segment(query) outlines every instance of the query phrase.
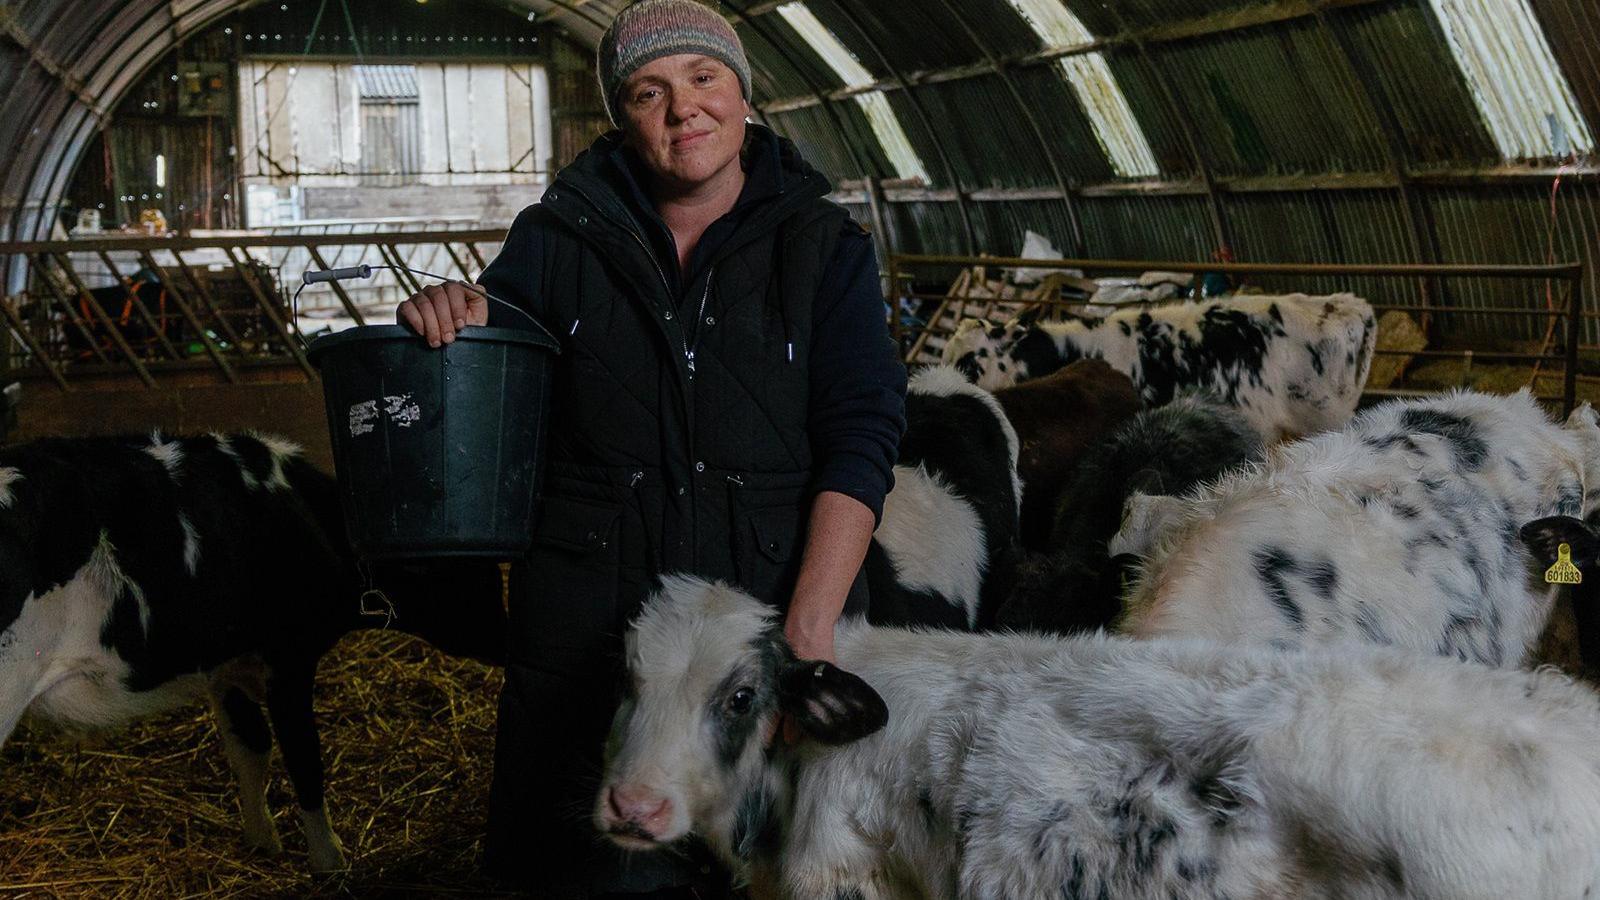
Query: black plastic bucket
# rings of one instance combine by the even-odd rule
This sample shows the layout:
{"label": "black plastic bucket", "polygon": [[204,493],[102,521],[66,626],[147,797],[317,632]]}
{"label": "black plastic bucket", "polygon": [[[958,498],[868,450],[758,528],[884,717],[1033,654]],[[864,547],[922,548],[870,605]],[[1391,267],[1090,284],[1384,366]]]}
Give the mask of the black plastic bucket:
{"label": "black plastic bucket", "polygon": [[350,539],[357,554],[365,560],[473,556],[508,558],[524,553],[530,545],[532,511],[541,480],[551,366],[559,345],[546,334],[515,329],[476,327],[463,330],[453,343],[435,349],[402,325],[361,326],[316,339],[308,352],[320,370],[340,491]]}

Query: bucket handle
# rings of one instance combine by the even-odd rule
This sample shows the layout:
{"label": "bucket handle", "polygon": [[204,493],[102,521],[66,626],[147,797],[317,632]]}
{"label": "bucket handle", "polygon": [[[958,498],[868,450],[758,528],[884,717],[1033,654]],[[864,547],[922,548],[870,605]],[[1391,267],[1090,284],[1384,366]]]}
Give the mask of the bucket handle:
{"label": "bucket handle", "polygon": [[295,333],[304,347],[306,342],[298,327],[297,299],[301,291],[309,284],[371,277],[374,270],[381,269],[406,272],[416,275],[438,279],[444,282],[455,282],[523,316],[540,332],[559,348],[560,342],[539,320],[521,307],[495,296],[480,286],[426,271],[401,265],[375,265],[363,264],[358,266],[321,270],[307,270],[302,277],[302,283],[296,290],[291,300],[291,312],[295,325]]}

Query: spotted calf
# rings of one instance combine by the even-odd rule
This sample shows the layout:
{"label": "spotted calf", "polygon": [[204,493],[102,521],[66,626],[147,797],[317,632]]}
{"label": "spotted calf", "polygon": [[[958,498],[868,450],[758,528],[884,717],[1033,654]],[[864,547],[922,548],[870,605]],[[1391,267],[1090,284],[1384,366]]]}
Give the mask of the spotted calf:
{"label": "spotted calf", "polygon": [[1296,294],[1280,296],[1245,296],[1151,308],[1122,310],[1102,318],[1075,317],[1063,322],[1034,322],[1035,313],[999,326],[977,319],[963,321],[944,349],[944,362],[957,366],[976,383],[991,390],[1045,375],[1079,358],[1101,358],[1132,379],[1147,406],[1163,405],[1183,390],[1207,390],[1240,409],[1267,441],[1311,434],[1343,426],[1355,410],[1370,367],[1377,327],[1368,302],[1349,294],[1315,297]]}
{"label": "spotted calf", "polygon": [[[794,660],[771,609],[725,586],[671,577],[626,635],[629,693],[616,716],[593,816],[599,829],[624,848],[650,851],[697,834],[763,897],[1057,900],[1064,898],[1370,897],[1476,898],[1589,896],[1600,880],[1600,696],[1554,672],[1499,671],[1373,646],[1290,654],[1203,642],[910,631],[849,624],[837,636],[838,665]],[[781,713],[793,716],[810,739],[795,747],[771,741]]]}
{"label": "spotted calf", "polygon": [[1554,595],[1518,537],[1523,524],[1551,515],[1584,516],[1600,499],[1600,432],[1593,410],[1582,406],[1562,425],[1553,423],[1525,390],[1509,397],[1465,392],[1419,400],[1395,401],[1367,410],[1344,430],[1273,448],[1261,466],[1232,475],[1181,500],[1166,500],[1162,532],[1126,601],[1125,632],[1140,636],[1196,635],[1292,647],[1345,639],[1390,644],[1497,666],[1521,664],[1547,624]]}
{"label": "spotted calf", "polygon": [[996,399],[949,367],[929,367],[910,378],[906,401],[907,428],[900,446],[894,486],[888,495],[865,562],[871,597],[869,620],[882,624],[919,624],[968,629],[978,627],[1009,588],[1007,580],[1016,550],[1019,505],[1024,487],[1018,476],[1019,438]]}
{"label": "spotted calf", "polygon": [[[316,662],[345,632],[374,621],[359,615],[362,583],[346,539],[334,481],[305,462],[292,445],[267,437],[243,435],[165,439],[158,435],[147,440],[122,438],[49,440],[0,449],[0,744],[4,744],[24,713],[71,731],[101,730],[208,696],[215,709],[227,755],[240,785],[244,834],[248,844],[272,852],[280,847],[265,801],[267,762],[274,733],[293,784],[314,870],[341,869],[344,857],[323,802],[323,769],[311,702]],[[444,649],[496,662],[502,654],[503,619],[497,567],[485,562],[419,570],[397,566],[378,577],[397,608],[396,627],[426,636]]]}

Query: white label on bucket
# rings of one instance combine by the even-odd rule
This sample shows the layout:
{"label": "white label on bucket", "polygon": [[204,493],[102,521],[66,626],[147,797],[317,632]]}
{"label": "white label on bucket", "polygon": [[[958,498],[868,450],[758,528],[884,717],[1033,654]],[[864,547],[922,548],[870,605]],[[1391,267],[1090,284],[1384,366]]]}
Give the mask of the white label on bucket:
{"label": "white label on bucket", "polygon": [[376,428],[375,422],[378,417],[377,400],[370,400],[357,403],[350,406],[348,412],[349,431],[352,437],[371,432]]}
{"label": "white label on bucket", "polygon": [[386,404],[385,412],[398,427],[408,427],[420,418],[420,409],[418,404],[410,403],[411,394],[407,393],[399,396],[387,396],[383,398]]}

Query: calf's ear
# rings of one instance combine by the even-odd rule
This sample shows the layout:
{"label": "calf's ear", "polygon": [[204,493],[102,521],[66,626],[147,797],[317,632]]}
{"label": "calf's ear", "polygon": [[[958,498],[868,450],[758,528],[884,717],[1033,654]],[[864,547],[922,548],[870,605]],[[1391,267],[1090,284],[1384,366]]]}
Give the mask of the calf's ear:
{"label": "calf's ear", "polygon": [[1570,547],[1572,564],[1581,568],[1592,565],[1600,554],[1600,538],[1592,528],[1580,519],[1568,516],[1552,516],[1529,522],[1520,529],[1521,538],[1536,560],[1545,565],[1552,565],[1557,561],[1560,544],[1565,543]]}
{"label": "calf's ear", "polygon": [[808,736],[824,744],[841,745],[863,738],[883,728],[888,722],[888,709],[882,697],[861,678],[824,661],[811,660],[786,662],[779,674],[779,708],[791,716]]}
{"label": "calf's ear", "polygon": [[1038,304],[1025,310],[1008,324],[1013,328],[1023,330],[1032,329],[1044,314],[1046,309],[1044,304]]}

